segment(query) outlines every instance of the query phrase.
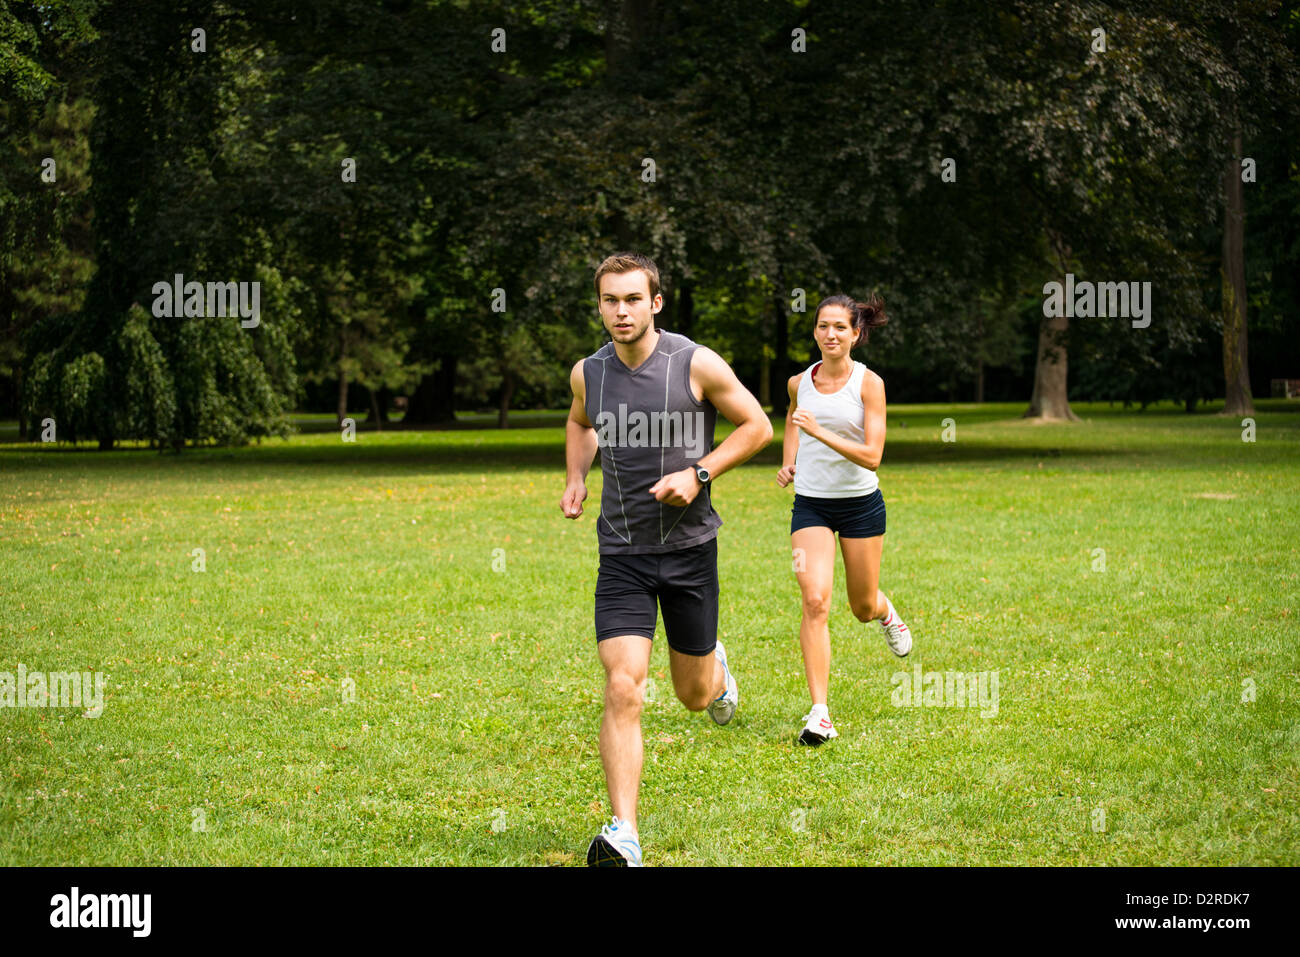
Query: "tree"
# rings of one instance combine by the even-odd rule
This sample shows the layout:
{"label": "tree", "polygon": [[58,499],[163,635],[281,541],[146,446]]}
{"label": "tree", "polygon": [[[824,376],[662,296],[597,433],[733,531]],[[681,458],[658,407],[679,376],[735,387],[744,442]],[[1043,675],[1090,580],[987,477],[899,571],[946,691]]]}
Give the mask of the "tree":
{"label": "tree", "polygon": [[[284,434],[295,385],[288,338],[267,309],[261,327],[246,331],[236,319],[159,316],[136,307],[154,302],[154,287],[180,273],[194,277],[210,270],[223,282],[231,272],[264,285],[264,306],[284,304],[278,275],[258,260],[264,237],[255,229],[231,229],[241,213],[220,208],[226,199],[219,130],[234,108],[218,96],[231,61],[221,32],[229,21],[216,15],[213,3],[197,3],[174,9],[109,2],[98,8],[94,22],[99,35],[91,63],[97,109],[91,129],[91,187],[95,264],[84,306],[65,330],[58,324],[36,336],[49,344],[55,330],[65,333],[59,346],[31,358],[37,371],[25,410],[30,419],[59,408],[77,417],[76,436],[96,436],[101,449],[111,448],[119,438],[137,438],[178,448],[186,440],[244,441],[252,435]],[[192,47],[191,30],[195,23],[209,24],[211,56]],[[165,400],[154,394],[158,388],[175,390]]]}
{"label": "tree", "polygon": [[1245,241],[1245,180],[1256,181],[1246,170],[1245,136],[1258,142],[1263,134],[1295,119],[1300,82],[1294,48],[1298,13],[1294,4],[1279,4],[1273,0],[1258,0],[1240,4],[1208,4],[1198,11],[1204,28],[1216,41],[1224,65],[1210,76],[1221,107],[1221,121],[1216,127],[1215,142],[1222,145],[1222,203],[1221,314],[1223,330],[1224,414],[1237,417],[1254,413],[1248,362],[1248,301]]}

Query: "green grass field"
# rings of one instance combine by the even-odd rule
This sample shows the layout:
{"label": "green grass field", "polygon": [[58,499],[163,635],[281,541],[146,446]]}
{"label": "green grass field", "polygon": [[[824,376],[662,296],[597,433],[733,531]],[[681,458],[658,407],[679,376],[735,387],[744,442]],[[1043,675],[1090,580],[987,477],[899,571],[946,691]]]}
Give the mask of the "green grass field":
{"label": "green grass field", "polygon": [[[325,430],[239,449],[98,452],[9,443],[0,447],[0,671],[103,671],[108,677],[100,718],[72,708],[0,708],[0,865],[576,864],[609,812],[596,742],[603,687],[592,622],[599,468],[581,521],[562,519],[563,430],[553,425],[531,429],[360,433],[354,445]],[[1158,407],[1143,413],[1076,404],[1083,423],[1042,426],[1015,420],[1024,406],[892,406],[881,483],[889,510],[881,582],[912,629],[917,647],[904,663],[849,612],[837,562],[830,703],[841,738],[815,751],[792,744],[808,704],[798,644],[799,593],[791,568],[788,527],[791,492],[775,485],[781,435],[751,463],[719,479],[721,628],[742,693],[737,718],[725,729],[675,702],[662,639],[653,653],[640,824],[647,865],[919,864],[1300,865],[1300,402],[1261,401],[1255,442],[1243,442],[1240,421]],[[892,675],[919,664],[925,672],[998,672],[997,715],[972,707],[894,707]],[[956,442],[940,441],[944,416],[956,420]]]}

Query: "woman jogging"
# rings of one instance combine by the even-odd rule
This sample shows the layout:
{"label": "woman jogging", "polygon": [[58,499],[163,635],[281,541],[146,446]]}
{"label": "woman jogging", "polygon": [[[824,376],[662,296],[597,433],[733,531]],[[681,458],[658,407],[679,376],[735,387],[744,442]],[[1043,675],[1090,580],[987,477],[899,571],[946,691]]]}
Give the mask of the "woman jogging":
{"label": "woman jogging", "polygon": [[888,597],[877,589],[885,528],[885,507],[875,471],[881,462],[886,428],[886,401],[882,378],[851,358],[851,348],[867,341],[868,329],[886,324],[883,301],[876,295],[860,303],[845,294],[823,299],[816,312],[814,334],[822,359],[787,382],[790,398],[778,484],[783,488],[794,481],[791,540],[795,568],[802,595],[801,645],[812,707],[797,741],[813,747],[838,736],[827,710],[830,652],[828,617],[832,588],[836,532],[843,556],[848,597],[854,615],[863,623],[880,620],[889,648],[901,658],[911,651],[912,638]]}

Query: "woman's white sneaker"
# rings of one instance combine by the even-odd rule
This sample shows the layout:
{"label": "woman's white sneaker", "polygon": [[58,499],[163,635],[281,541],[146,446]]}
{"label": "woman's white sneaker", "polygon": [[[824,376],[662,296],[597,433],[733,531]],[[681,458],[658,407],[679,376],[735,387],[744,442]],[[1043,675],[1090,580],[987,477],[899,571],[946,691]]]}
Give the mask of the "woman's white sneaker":
{"label": "woman's white sneaker", "polygon": [[799,744],[811,746],[818,746],[830,739],[838,737],[838,733],[833,726],[828,714],[815,708],[810,714],[804,716],[805,726],[800,733],[798,739]]}
{"label": "woman's white sneaker", "polygon": [[912,639],[908,627],[902,622],[890,600],[886,598],[888,613],[881,623],[887,643],[894,654],[900,657],[906,656],[912,648]]}

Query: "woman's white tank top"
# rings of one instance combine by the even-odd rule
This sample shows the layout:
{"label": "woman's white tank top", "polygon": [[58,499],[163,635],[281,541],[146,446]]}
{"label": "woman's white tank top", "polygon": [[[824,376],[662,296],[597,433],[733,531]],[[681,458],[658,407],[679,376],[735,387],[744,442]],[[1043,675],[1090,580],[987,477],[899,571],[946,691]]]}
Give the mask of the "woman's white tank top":
{"label": "woman's white tank top", "polygon": [[[870,494],[879,487],[876,473],[849,460],[827,445],[800,430],[794,477],[794,491],[803,496],[822,498],[847,498]],[[863,363],[855,361],[851,375],[844,387],[834,394],[824,394],[818,391],[813,383],[812,371],[819,363],[809,367],[802,375],[797,394],[797,406],[809,412],[820,426],[854,443],[864,443],[864,407],[861,397],[862,382],[867,369]]]}

